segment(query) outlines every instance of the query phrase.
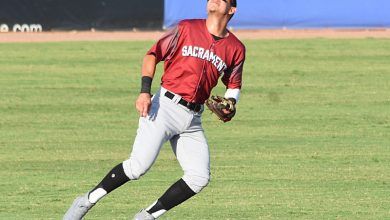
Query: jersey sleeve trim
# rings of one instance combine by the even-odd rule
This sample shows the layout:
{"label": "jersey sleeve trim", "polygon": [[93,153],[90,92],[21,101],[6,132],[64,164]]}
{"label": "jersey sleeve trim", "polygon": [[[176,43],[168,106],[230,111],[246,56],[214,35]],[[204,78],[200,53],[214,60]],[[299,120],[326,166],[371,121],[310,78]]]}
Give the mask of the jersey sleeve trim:
{"label": "jersey sleeve trim", "polygon": [[158,62],[163,61],[169,58],[170,56],[175,50],[176,49],[179,36],[179,26],[176,26],[176,27],[170,30],[163,35],[152,47],[147,53],[147,55],[151,55],[155,56]]}
{"label": "jersey sleeve trim", "polygon": [[222,82],[225,84],[227,89],[241,89],[242,81],[242,76],[244,61],[241,61],[240,63],[233,68],[230,72],[226,73],[225,74],[222,78]]}

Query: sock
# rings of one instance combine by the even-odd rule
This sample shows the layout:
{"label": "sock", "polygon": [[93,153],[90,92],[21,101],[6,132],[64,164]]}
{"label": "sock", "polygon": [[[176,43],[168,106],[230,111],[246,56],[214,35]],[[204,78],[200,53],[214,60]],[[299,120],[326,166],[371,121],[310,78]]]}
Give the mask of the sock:
{"label": "sock", "polygon": [[156,201],[149,207],[145,210],[149,213],[155,218],[157,218],[164,214],[167,211],[180,204],[195,195],[196,193],[192,191],[182,178],[180,180],[175,183]]}
{"label": "sock", "polygon": [[88,198],[91,203],[95,203],[98,201],[107,194],[119,187],[130,180],[126,175],[124,171],[122,163],[120,163],[111,170],[103,179],[94,189],[90,191]]}

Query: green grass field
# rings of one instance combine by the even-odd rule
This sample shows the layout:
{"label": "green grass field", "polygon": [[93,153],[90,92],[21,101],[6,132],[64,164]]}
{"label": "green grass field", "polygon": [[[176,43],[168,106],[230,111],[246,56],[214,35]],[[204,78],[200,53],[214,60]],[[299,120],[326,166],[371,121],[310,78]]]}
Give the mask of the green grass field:
{"label": "green grass field", "polygon": [[[205,113],[203,122],[211,150],[212,182],[202,193],[164,215],[163,219],[390,219],[390,40],[373,39],[345,40],[312,39],[308,40],[261,40],[245,41],[247,52],[243,90],[236,117],[231,123],[222,124],[212,115]],[[115,165],[128,157],[136,132],[138,118],[134,105],[139,89],[139,76],[142,57],[153,42],[69,42],[65,43],[34,43],[0,44],[0,179],[0,219],[60,219],[75,197],[89,190]],[[166,144],[153,168],[140,180],[131,182],[112,193],[91,210],[86,219],[126,219],[154,201],[174,182],[181,177],[182,172],[168,144]],[[220,85],[213,93],[222,95],[224,87]],[[158,84],[156,79],[152,87],[157,88]],[[162,74],[160,65],[158,77]]]}

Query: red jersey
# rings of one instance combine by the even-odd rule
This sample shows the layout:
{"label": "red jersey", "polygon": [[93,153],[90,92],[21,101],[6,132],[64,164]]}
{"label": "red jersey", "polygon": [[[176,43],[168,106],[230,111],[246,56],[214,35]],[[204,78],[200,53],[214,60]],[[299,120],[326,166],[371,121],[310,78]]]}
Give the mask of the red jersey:
{"label": "red jersey", "polygon": [[208,31],[205,19],[195,19],[191,20],[183,20],[173,29],[168,32],[148,51],[147,55],[154,55],[158,62],[164,61],[164,73],[161,80],[161,86],[181,96],[187,101],[202,104],[209,98],[212,89],[217,85],[220,76],[227,89],[241,89],[243,66],[245,59],[245,46],[230,31],[227,37],[216,40]]}

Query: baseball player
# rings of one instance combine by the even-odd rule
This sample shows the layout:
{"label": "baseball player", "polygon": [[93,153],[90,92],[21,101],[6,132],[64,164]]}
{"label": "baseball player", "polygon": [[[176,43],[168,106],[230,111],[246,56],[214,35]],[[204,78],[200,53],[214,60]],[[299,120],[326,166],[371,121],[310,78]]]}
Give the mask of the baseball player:
{"label": "baseball player", "polygon": [[[161,147],[165,142],[169,141],[178,161],[184,172],[183,177],[169,187],[165,193],[150,205],[135,215],[134,220],[150,220],[159,218],[164,213],[195,195],[208,185],[210,178],[209,149],[201,122],[201,116],[204,109],[203,105],[210,95],[212,88],[216,87],[219,77],[226,86],[225,98],[233,107],[239,97],[241,86],[243,66],[245,58],[245,46],[226,28],[228,22],[236,11],[236,0],[208,0],[207,5],[208,19],[183,20],[154,44],[144,57],[142,68],[142,85],[140,94],[136,102],[136,108],[140,114],[139,125],[130,158],[115,166],[102,180],[97,186],[82,196],[77,197],[63,218],[67,220],[79,220],[103,197],[126,182],[136,180],[148,171],[157,158]],[[151,97],[151,86],[156,66],[160,61],[164,61],[164,73],[161,80],[161,88]],[[229,114],[235,109],[230,108],[223,111]]]}

